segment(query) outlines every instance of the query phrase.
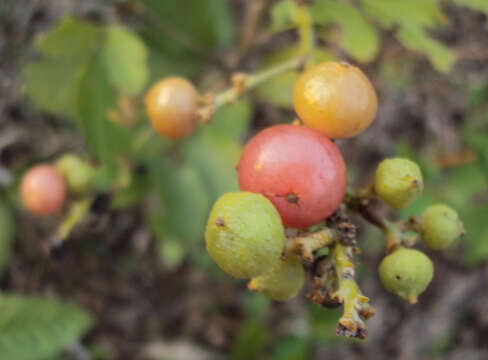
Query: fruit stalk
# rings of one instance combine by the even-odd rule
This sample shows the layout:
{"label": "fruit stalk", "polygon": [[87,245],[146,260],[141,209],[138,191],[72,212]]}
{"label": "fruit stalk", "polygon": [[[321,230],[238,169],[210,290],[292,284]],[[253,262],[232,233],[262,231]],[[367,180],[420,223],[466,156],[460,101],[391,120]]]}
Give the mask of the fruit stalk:
{"label": "fruit stalk", "polygon": [[337,242],[333,250],[334,266],[338,281],[338,289],[333,297],[340,303],[344,303],[344,311],[343,316],[339,319],[335,334],[355,338],[364,339],[367,334],[366,326],[362,318],[367,319],[374,315],[375,311],[369,304],[369,299],[362,294],[354,278],[355,269],[352,261],[353,247],[345,246]]}
{"label": "fruit stalk", "polygon": [[284,251],[284,255],[294,254],[299,256],[303,260],[310,263],[314,261],[314,252],[328,246],[332,246],[338,237],[337,231],[325,227],[315,232],[303,232],[296,235],[288,236]]}
{"label": "fruit stalk", "polygon": [[92,198],[85,198],[78,201],[72,203],[69,209],[68,215],[66,217],[59,226],[59,227],[55,235],[51,240],[50,245],[52,248],[60,246],[70,234],[76,225],[83,220],[85,216],[88,212],[90,210],[90,206],[92,202]]}
{"label": "fruit stalk", "polygon": [[223,106],[234,102],[245,93],[253,89],[262,83],[267,81],[276,76],[286,72],[303,66],[305,58],[301,56],[282,63],[256,74],[251,75],[243,73],[237,73],[232,78],[232,87],[212,96],[212,95],[207,96],[207,98],[203,100],[204,104],[197,112],[197,115],[202,123],[205,124],[211,121],[213,115],[217,109]]}

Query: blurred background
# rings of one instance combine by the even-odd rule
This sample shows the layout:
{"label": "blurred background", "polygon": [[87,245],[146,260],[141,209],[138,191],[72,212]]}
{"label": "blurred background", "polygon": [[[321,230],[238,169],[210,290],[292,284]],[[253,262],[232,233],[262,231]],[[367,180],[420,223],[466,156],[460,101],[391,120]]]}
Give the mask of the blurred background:
{"label": "blurred background", "polygon": [[[190,78],[202,92],[226,89],[232,72],[263,70],[298,54],[298,38],[290,1],[242,0],[0,0],[0,288],[0,358],[5,360],[32,359],[186,359],[258,359],[281,360],[318,359],[460,359],[469,360],[488,359],[488,128],[488,0],[316,0],[311,8],[316,31],[316,58],[348,61],[361,67],[377,88],[380,110],[372,126],[358,137],[338,142],[347,162],[351,184],[368,184],[379,160],[393,154],[409,157],[421,164],[426,184],[424,194],[410,207],[395,214],[379,206],[377,211],[397,219],[420,213],[427,205],[441,200],[457,209],[469,234],[443,254],[426,251],[435,263],[434,281],[413,307],[383,290],[375,271],[385,252],[382,233],[357,220],[360,228],[359,284],[378,312],[368,323],[368,339],[360,341],[335,337],[335,325],[342,311],[317,307],[302,295],[286,303],[276,303],[246,289],[246,282],[230,278],[217,268],[204,249],[203,231],[210,206],[220,194],[237,189],[235,167],[244,141],[265,126],[292,121],[291,88],[299,73],[291,71],[271,80],[237,102],[218,110],[214,122],[184,141],[174,142],[158,137],[149,126],[141,100],[149,86],[165,76],[178,75]],[[23,210],[18,198],[18,179],[27,168],[39,162],[52,162],[67,152],[76,153],[102,170],[92,207],[61,245],[52,241],[66,214],[47,218],[34,217]]]}

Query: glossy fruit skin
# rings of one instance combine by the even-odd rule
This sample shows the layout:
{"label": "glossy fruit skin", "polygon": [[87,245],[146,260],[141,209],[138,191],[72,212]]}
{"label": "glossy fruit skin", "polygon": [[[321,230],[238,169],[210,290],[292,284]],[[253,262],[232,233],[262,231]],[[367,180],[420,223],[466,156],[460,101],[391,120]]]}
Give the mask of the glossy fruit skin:
{"label": "glossy fruit skin", "polygon": [[317,65],[309,69],[299,78],[294,87],[293,98],[295,111],[306,125],[323,133],[331,138],[350,138],[364,131],[372,123],[377,111],[377,98],[374,88],[369,80],[360,69],[346,63],[329,61]]}
{"label": "glossy fruit skin", "polygon": [[379,274],[381,281],[385,288],[411,303],[416,303],[418,295],[425,291],[425,290],[430,283],[433,277],[433,265],[431,260],[423,253],[415,249],[399,248],[384,258],[379,267]]}
{"label": "glossy fruit skin", "polygon": [[435,204],[426,208],[422,215],[422,239],[427,246],[434,250],[441,250],[446,248],[451,245],[454,241],[462,235],[464,231],[464,227],[455,210],[444,204]]}
{"label": "glossy fruit skin", "polygon": [[149,91],[145,99],[145,104],[147,113],[152,125],[158,133],[165,137],[172,139],[181,139],[193,132],[197,124],[196,112],[198,105],[198,92],[192,83],[185,79],[178,77],[168,77],[155,84]]}
{"label": "glossy fruit skin", "polygon": [[305,228],[322,221],[333,213],[341,203],[345,192],[347,177],[345,164],[342,156],[337,146],[321,133],[307,127],[296,125],[276,125],[263,130],[251,139],[245,147],[237,168],[238,172],[238,179],[241,190],[264,194],[274,204],[281,216],[284,225],[288,227]]}
{"label": "glossy fruit skin", "polygon": [[408,159],[400,158],[390,158],[382,161],[377,167],[375,177],[375,191],[378,196],[393,208],[398,209],[406,207],[418,197],[423,190],[423,179],[421,171],[417,164]]}
{"label": "glossy fruit skin", "polygon": [[267,272],[257,277],[252,278],[248,286],[250,290],[258,291],[271,298],[278,301],[286,301],[296,296],[303,286],[305,279],[305,275],[302,264],[297,256],[290,256],[284,260],[280,260]]}
{"label": "glossy fruit skin", "polygon": [[64,203],[66,195],[66,187],[65,180],[53,166],[45,164],[41,164],[35,166],[29,170],[24,175],[21,181],[20,188],[20,193],[22,201],[27,210],[34,214],[44,216],[54,214],[60,211]]}
{"label": "glossy fruit skin", "polygon": [[56,163],[56,168],[61,175],[66,179],[66,183],[69,190],[76,194],[82,194],[91,190],[91,183],[96,173],[95,169],[88,164],[75,154],[64,154]]}
{"label": "glossy fruit skin", "polygon": [[269,270],[279,260],[284,246],[285,238],[284,230],[278,213],[269,200],[261,195],[248,192],[233,192],[222,195],[213,206],[207,225],[205,235],[207,251],[216,263],[226,272],[235,278],[251,278],[262,274]]}

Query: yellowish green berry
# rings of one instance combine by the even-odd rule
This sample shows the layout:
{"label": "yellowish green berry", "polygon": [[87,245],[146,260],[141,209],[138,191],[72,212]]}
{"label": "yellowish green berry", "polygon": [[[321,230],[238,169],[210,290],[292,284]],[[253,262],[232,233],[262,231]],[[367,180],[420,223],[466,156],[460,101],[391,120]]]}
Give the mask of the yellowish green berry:
{"label": "yellowish green berry", "polygon": [[284,246],[285,238],[284,229],[278,212],[269,200],[262,195],[248,192],[235,192],[222,195],[214,205],[208,220],[205,236],[207,251],[216,263],[227,273],[237,278],[251,278],[262,274],[271,269],[274,264],[279,260]]}
{"label": "yellowish green berry", "polygon": [[96,170],[76,155],[72,154],[65,154],[56,163],[56,168],[65,179],[69,190],[76,194],[80,194],[90,190],[91,183],[96,173]]}
{"label": "yellowish green berry", "polygon": [[435,250],[440,250],[446,248],[464,233],[464,227],[455,210],[444,204],[436,204],[428,207],[422,214],[422,238],[426,245]]}
{"label": "yellowish green berry", "polygon": [[296,296],[303,286],[305,280],[305,276],[302,264],[297,256],[289,256],[287,259],[278,261],[269,271],[257,277],[251,279],[248,285],[249,289],[254,291],[258,291],[271,298],[278,301],[286,301]]}
{"label": "yellowish green berry", "polygon": [[433,277],[433,265],[430,259],[423,253],[415,249],[399,248],[384,258],[379,267],[379,275],[382,283],[387,290],[392,292],[411,303],[416,303],[419,295],[427,288]]}
{"label": "yellowish green berry", "polygon": [[420,195],[423,189],[423,180],[420,168],[417,164],[410,160],[402,158],[391,158],[382,161],[377,168],[376,172],[374,189],[378,196],[393,208],[398,209],[406,207]]}

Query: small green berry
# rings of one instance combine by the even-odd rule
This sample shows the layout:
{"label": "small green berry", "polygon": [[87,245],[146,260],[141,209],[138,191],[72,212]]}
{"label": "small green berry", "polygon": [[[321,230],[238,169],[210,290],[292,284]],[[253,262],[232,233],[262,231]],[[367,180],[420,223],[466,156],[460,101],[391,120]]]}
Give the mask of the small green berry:
{"label": "small green berry", "polygon": [[248,192],[235,192],[222,195],[213,206],[208,222],[205,235],[207,251],[216,263],[227,273],[237,278],[251,278],[262,274],[271,269],[274,264],[278,261],[281,255],[285,240],[284,229],[278,212],[269,200],[261,195]]}
{"label": "small green berry", "polygon": [[387,290],[392,292],[411,303],[417,303],[417,298],[427,287],[431,281],[433,276],[433,265],[430,259],[423,253],[415,249],[399,248],[384,258],[379,267],[379,275],[382,283]]}
{"label": "small green berry", "polygon": [[290,299],[297,295],[297,294],[303,286],[305,280],[305,276],[302,264],[297,256],[290,256],[285,260],[280,260],[267,272],[257,277],[251,279],[248,285],[249,289],[254,291],[258,291],[271,298],[278,301],[285,301]]}
{"label": "small green berry", "polygon": [[441,250],[446,248],[464,233],[464,227],[455,210],[444,204],[430,205],[423,213],[422,218],[423,223],[422,228],[422,238],[426,245],[435,250]]}
{"label": "small green berry", "polygon": [[95,176],[96,170],[76,155],[72,154],[64,154],[56,163],[56,168],[65,179],[69,190],[76,194],[84,193],[90,190],[91,182]]}
{"label": "small green berry", "polygon": [[398,209],[406,207],[419,196],[423,189],[423,179],[420,169],[417,164],[410,160],[402,158],[392,158],[383,160],[377,167],[375,181],[375,191],[379,197],[392,207]]}

